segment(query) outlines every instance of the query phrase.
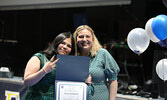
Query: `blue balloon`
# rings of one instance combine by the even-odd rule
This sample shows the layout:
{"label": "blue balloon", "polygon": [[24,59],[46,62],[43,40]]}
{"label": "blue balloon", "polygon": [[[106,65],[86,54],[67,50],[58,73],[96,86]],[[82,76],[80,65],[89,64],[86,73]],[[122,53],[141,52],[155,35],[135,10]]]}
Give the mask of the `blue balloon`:
{"label": "blue balloon", "polygon": [[151,26],[152,28],[152,30],[155,36],[160,40],[165,40],[167,37],[167,16],[165,15],[159,15],[155,17],[153,21]]}

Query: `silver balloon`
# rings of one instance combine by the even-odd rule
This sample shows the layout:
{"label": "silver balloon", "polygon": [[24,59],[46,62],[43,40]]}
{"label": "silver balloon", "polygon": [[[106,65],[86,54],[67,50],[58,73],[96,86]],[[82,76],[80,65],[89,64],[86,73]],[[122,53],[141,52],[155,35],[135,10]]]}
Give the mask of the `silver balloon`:
{"label": "silver balloon", "polygon": [[148,20],[145,26],[145,29],[147,34],[150,39],[151,40],[156,43],[157,42],[161,41],[156,37],[152,31],[152,29],[151,25],[154,18],[152,18]]}
{"label": "silver balloon", "polygon": [[164,80],[165,82],[167,79],[167,59],[162,59],[157,63],[156,68],[156,72],[160,79]]}
{"label": "silver balloon", "polygon": [[130,31],[127,38],[127,42],[129,47],[134,53],[139,54],[143,53],[148,47],[150,42],[150,40],[148,36],[147,35],[145,30],[141,28],[134,28],[134,29]]}

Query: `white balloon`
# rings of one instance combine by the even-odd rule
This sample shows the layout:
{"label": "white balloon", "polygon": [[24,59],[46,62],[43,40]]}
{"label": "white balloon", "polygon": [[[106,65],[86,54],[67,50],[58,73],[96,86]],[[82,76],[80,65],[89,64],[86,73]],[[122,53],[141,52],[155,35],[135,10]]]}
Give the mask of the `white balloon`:
{"label": "white balloon", "polygon": [[150,39],[151,40],[156,43],[160,41],[154,34],[152,31],[152,29],[151,25],[154,18],[152,18],[148,20],[145,26],[145,29],[147,34]]}
{"label": "white balloon", "polygon": [[167,59],[162,59],[157,63],[156,68],[156,72],[160,79],[165,80],[167,80]]}
{"label": "white balloon", "polygon": [[143,53],[148,47],[150,42],[150,40],[148,36],[147,35],[145,30],[141,28],[134,28],[134,29],[130,31],[127,38],[127,42],[129,47],[134,53],[139,54]]}

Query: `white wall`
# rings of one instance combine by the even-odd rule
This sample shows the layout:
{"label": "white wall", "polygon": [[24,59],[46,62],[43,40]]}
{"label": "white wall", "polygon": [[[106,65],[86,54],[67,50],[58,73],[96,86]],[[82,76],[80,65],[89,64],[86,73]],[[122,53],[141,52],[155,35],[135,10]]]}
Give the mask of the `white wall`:
{"label": "white wall", "polygon": [[115,5],[121,5],[130,4],[131,2],[131,0],[0,0],[0,10],[10,10],[27,9],[34,9],[51,8],[60,8],[75,7],[79,7],[94,6],[98,6]]}

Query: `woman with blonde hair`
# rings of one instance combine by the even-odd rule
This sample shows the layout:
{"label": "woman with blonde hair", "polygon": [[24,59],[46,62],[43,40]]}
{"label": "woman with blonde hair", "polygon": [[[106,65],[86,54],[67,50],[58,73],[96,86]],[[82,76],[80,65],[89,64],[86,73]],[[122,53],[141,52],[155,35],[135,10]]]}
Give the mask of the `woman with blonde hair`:
{"label": "woman with blonde hair", "polygon": [[[74,39],[75,49],[75,55],[84,56],[89,56],[90,58],[89,74],[91,75],[91,85],[93,89],[93,92],[90,98],[92,99],[90,100],[115,100],[117,92],[117,77],[119,70],[119,68],[116,62],[109,52],[105,49],[103,49],[95,35],[93,30],[92,29],[92,28],[87,25],[80,25],[76,30],[73,35]],[[109,81],[109,85],[107,85],[108,83]]]}

